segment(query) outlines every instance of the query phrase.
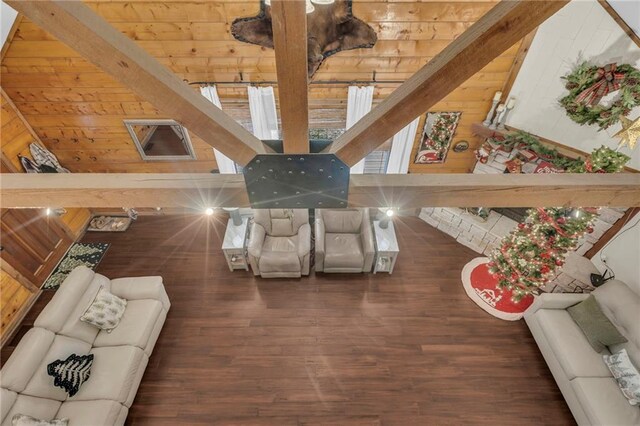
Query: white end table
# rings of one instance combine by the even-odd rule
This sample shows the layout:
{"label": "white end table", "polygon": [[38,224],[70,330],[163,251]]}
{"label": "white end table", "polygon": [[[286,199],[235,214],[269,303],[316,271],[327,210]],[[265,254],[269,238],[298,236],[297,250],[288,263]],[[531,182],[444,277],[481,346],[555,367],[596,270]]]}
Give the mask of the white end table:
{"label": "white end table", "polygon": [[223,242],[222,247],[223,252],[230,270],[242,269],[249,270],[246,251],[247,251],[247,240],[249,217],[242,217],[242,224],[237,226],[233,224],[233,219],[228,220]]}
{"label": "white end table", "polygon": [[393,221],[389,219],[388,227],[385,229],[380,228],[380,220],[374,220],[373,223],[376,247],[376,257],[374,265],[374,274],[378,272],[388,272],[390,275],[392,272],[399,253],[399,248],[396,237]]}

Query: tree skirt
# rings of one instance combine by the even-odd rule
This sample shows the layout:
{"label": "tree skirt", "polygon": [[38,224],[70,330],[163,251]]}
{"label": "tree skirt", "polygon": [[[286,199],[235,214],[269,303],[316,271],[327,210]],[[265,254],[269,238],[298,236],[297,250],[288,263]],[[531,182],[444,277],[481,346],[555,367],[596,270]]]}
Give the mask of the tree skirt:
{"label": "tree skirt", "polygon": [[485,311],[494,316],[504,320],[513,321],[521,319],[524,313],[534,301],[534,296],[526,296],[519,302],[512,301],[512,294],[510,290],[497,288],[497,280],[491,276],[488,266],[489,258],[477,258],[466,264],[462,271],[462,279],[463,285],[468,296]]}
{"label": "tree skirt", "polygon": [[78,266],[84,265],[93,270],[95,270],[105,254],[110,245],[109,243],[74,243],[70,248],[43,285],[43,289],[57,289],[66,278],[70,272]]}

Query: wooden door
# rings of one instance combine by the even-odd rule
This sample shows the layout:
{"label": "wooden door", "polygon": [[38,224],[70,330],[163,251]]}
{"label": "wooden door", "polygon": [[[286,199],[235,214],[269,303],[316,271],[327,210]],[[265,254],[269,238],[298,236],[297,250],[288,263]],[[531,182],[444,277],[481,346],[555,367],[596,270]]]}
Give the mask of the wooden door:
{"label": "wooden door", "polygon": [[0,224],[0,244],[2,248],[0,256],[28,280],[39,287],[52,271],[73,241],[69,237],[62,227],[59,218],[46,216],[44,209],[2,209]]}

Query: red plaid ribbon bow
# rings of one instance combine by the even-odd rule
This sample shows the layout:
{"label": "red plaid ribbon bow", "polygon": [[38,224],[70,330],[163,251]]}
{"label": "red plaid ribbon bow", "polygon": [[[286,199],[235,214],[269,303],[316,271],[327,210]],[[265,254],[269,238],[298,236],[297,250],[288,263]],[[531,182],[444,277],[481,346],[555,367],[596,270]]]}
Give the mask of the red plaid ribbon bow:
{"label": "red plaid ribbon bow", "polygon": [[576,103],[582,103],[590,106],[596,104],[605,96],[609,93],[619,89],[625,75],[621,73],[615,73],[617,65],[616,63],[611,63],[597,70],[597,79],[594,84],[580,93],[576,99]]}

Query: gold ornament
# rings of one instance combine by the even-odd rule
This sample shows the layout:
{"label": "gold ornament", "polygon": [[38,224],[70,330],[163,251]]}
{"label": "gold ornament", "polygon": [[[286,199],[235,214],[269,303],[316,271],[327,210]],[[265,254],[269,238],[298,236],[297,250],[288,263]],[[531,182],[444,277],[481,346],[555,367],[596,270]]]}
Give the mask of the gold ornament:
{"label": "gold ornament", "polygon": [[625,145],[628,145],[630,149],[634,149],[637,142],[640,137],[640,117],[634,120],[631,120],[624,116],[621,116],[620,119],[622,126],[622,130],[615,134],[614,137],[618,137],[622,139],[619,144],[619,148]]}

